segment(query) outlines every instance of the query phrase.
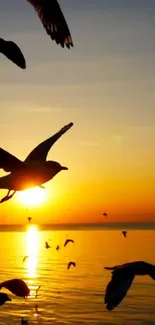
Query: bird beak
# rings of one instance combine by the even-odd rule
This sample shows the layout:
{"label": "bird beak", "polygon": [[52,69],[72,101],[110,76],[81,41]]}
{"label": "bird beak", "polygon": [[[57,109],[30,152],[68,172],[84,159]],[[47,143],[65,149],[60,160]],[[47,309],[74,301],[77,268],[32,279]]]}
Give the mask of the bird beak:
{"label": "bird beak", "polygon": [[8,301],[12,301],[12,300],[9,296],[7,300]]}
{"label": "bird beak", "polygon": [[64,170],[68,170],[68,168],[66,167],[61,166],[61,169]]}

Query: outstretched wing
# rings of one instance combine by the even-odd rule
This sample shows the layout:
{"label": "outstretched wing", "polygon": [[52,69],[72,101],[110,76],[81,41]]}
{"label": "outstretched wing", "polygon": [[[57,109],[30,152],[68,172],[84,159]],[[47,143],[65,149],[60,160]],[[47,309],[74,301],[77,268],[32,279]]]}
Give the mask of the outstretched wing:
{"label": "outstretched wing", "polygon": [[0,168],[7,172],[12,172],[20,168],[20,169],[25,167],[25,163],[24,163],[20,160],[8,152],[1,148],[0,149]]}
{"label": "outstretched wing", "polygon": [[65,44],[67,48],[69,48],[74,45],[73,44],[72,38],[67,24],[64,16],[57,0],[27,0],[34,8],[36,11],[48,35],[50,35],[51,39],[56,41],[56,43],[61,45],[63,48]]}
{"label": "outstretched wing", "polygon": [[105,299],[104,301],[108,310],[112,310],[113,309],[122,301],[130,287],[134,278],[134,274],[132,273],[131,273],[125,269],[115,269],[117,270],[113,271],[112,279],[111,280],[107,286],[105,294]]}
{"label": "outstretched wing", "polygon": [[25,161],[25,162],[29,164],[34,162],[37,161],[43,162],[46,161],[47,156],[50,149],[57,140],[67,131],[73,126],[73,123],[69,123],[69,124],[65,126],[55,134],[51,137],[46,140],[37,146],[28,156]]}
{"label": "outstretched wing", "polygon": [[6,41],[2,39],[0,39],[0,52],[4,55],[10,60],[18,66],[23,69],[27,68],[26,67],[26,62],[23,54],[18,46],[14,42],[10,41]]}

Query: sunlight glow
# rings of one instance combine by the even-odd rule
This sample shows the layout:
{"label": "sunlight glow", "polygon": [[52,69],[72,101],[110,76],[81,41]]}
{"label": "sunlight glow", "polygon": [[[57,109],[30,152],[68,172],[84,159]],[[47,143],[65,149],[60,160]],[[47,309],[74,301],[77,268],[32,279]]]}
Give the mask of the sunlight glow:
{"label": "sunlight glow", "polygon": [[36,188],[33,188],[23,191],[17,193],[17,196],[20,201],[27,206],[36,206],[40,204],[44,201],[45,201],[46,197],[46,190],[38,187],[34,187]]}
{"label": "sunlight glow", "polygon": [[26,236],[26,241],[27,255],[28,257],[26,261],[26,265],[28,272],[31,277],[36,278],[37,276],[36,272],[37,260],[37,255],[39,247],[39,234],[38,230],[36,226],[30,226],[27,231]]}

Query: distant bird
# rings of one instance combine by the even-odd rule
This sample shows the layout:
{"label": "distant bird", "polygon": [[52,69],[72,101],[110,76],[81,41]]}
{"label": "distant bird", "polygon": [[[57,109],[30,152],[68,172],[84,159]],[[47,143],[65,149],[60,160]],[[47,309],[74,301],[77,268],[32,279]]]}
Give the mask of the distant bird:
{"label": "distant bird", "polygon": [[35,298],[37,298],[39,289],[42,287],[40,286],[38,286],[37,290],[36,288],[36,293]]}
{"label": "distant bird", "polygon": [[24,256],[23,261],[24,263],[26,259],[30,257],[28,256]]}
{"label": "distant bird", "polygon": [[2,306],[5,302],[10,301],[12,301],[10,297],[9,299],[9,297],[6,293],[0,292],[0,306]]}
{"label": "distant bird", "polygon": [[26,0],[33,6],[39,17],[47,33],[51,38],[53,40],[62,47],[66,46],[68,48],[73,47],[73,43],[71,35],[66,21],[62,11],[59,4],[57,0]]}
{"label": "distant bird", "polygon": [[24,320],[23,316],[21,320],[21,325],[28,325],[28,321],[26,320]]}
{"label": "distant bird", "polygon": [[35,316],[39,315],[38,314],[38,306],[39,305],[35,304]]}
{"label": "distant bird", "polygon": [[29,217],[27,218],[30,223],[32,219],[32,218],[33,217]]}
{"label": "distant bird", "polygon": [[64,244],[64,247],[70,242],[74,243],[74,240],[70,239],[67,239]]}
{"label": "distant bird", "polygon": [[47,240],[45,243],[45,248],[47,249],[52,247],[48,244]]}
{"label": "distant bird", "polygon": [[57,252],[60,248],[60,246],[58,244],[56,247]]}
{"label": "distant bird", "polygon": [[127,234],[127,231],[122,231],[123,236],[126,238]]}
{"label": "distant bird", "polygon": [[75,267],[76,265],[76,263],[71,261],[71,262],[68,263],[67,270],[70,269],[71,266]]}
{"label": "distant bird", "polygon": [[106,211],[105,213],[104,211],[103,216],[105,216],[106,218],[107,214]]}
{"label": "distant bird", "polygon": [[106,289],[104,302],[106,305],[106,309],[110,310],[114,309],[122,301],[131,285],[135,275],[149,275],[154,281],[155,279],[155,266],[149,263],[147,263],[143,261],[134,261],[136,262],[127,263],[125,264],[112,267],[105,267],[105,269],[110,270],[112,270],[112,278],[108,285]]}
{"label": "distant bird", "polygon": [[[7,172],[10,172],[10,174],[0,178],[0,189],[8,189],[8,193],[0,202],[1,203],[10,199],[16,192],[16,191],[20,191],[37,186],[42,186],[42,184],[47,182],[53,178],[57,174],[62,170],[68,170],[68,168],[61,166],[58,162],[52,161],[46,161],[47,156],[50,149],[57,140],[67,131],[73,126],[73,123],[69,123],[69,124],[65,126],[54,135],[38,145],[27,157],[24,162],[23,162],[8,152],[1,148],[0,149],[0,168]],[[14,190],[13,194],[9,195],[11,190]]]}
{"label": "distant bird", "polygon": [[26,67],[26,64],[25,59],[20,49],[15,43],[11,41],[7,41],[1,38],[0,39],[0,53],[1,53],[14,63],[19,67],[23,69],[27,68]]}
{"label": "distant bird", "polygon": [[19,279],[10,279],[12,280],[5,281],[1,283],[0,284],[0,291],[1,289],[1,288],[5,288],[9,290],[11,292],[17,296],[21,297],[25,297],[24,298],[30,295],[30,290],[27,285],[23,280]]}

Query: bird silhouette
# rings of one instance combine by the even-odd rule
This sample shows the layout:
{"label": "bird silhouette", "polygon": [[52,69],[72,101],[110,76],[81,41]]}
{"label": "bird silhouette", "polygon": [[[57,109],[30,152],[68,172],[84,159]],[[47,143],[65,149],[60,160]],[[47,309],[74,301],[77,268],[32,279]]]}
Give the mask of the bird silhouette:
{"label": "bird silhouette", "polygon": [[29,217],[27,218],[30,223],[32,219],[32,218],[33,217]]}
{"label": "bird silhouette", "polygon": [[48,244],[47,240],[45,243],[45,248],[47,249],[52,247]]}
{"label": "bird silhouette", "polygon": [[5,288],[9,290],[11,292],[17,296],[21,297],[25,297],[24,298],[30,295],[30,291],[27,285],[23,280],[19,279],[10,279],[12,280],[5,281],[1,283],[0,284],[0,291],[1,289],[1,288]]}
{"label": "bird silhouette", "polygon": [[66,239],[65,244],[64,242],[64,247],[70,242],[74,243],[74,240],[70,239]]}
{"label": "bird silhouette", "polygon": [[59,4],[57,0],[44,0],[46,1],[40,0],[27,0],[34,8],[38,15],[38,16],[42,23],[47,33],[51,38],[53,40],[62,47],[66,46],[68,48],[73,47],[73,43],[70,31],[69,30],[68,26],[62,11]]}
{"label": "bird silhouette", "polygon": [[60,248],[60,246],[58,244],[56,247],[57,252]]}
{"label": "bird silhouette", "polygon": [[126,238],[127,234],[127,231],[122,231],[123,236]]}
{"label": "bird silhouette", "polygon": [[26,62],[24,57],[19,47],[15,43],[11,41],[7,41],[1,38],[0,39],[0,53],[1,53],[5,56],[11,61],[14,63],[19,67],[23,69],[27,68],[26,67]]}
{"label": "bird silhouette", "polygon": [[21,325],[28,325],[28,321],[26,320],[24,320],[23,316],[21,319]]}
{"label": "bird silhouette", "polygon": [[24,263],[26,259],[30,257],[28,256],[24,256],[23,261]]}
{"label": "bird silhouette", "polygon": [[9,299],[9,297],[6,293],[0,292],[0,306],[2,306],[5,302],[10,301],[12,301],[10,297]]}
{"label": "bird silhouette", "polygon": [[76,265],[76,263],[71,261],[71,262],[68,263],[67,270],[70,269],[71,266],[75,267]]}
{"label": "bird silhouette", "polygon": [[[9,200],[17,192],[15,191],[20,191],[37,186],[42,186],[42,184],[47,182],[53,178],[58,173],[63,170],[68,170],[68,168],[61,166],[58,162],[52,161],[46,161],[47,156],[49,151],[56,141],[67,131],[73,126],[73,123],[68,123],[70,124],[66,125],[55,134],[49,138],[38,145],[27,157],[24,162],[23,162],[8,152],[1,148],[0,149],[0,168],[7,172],[10,172],[10,174],[6,176],[0,177],[0,189],[8,189],[8,193],[5,197],[1,199],[0,203]],[[13,194],[9,195],[11,190],[14,190]]]}
{"label": "bird silhouette", "polygon": [[38,286],[37,290],[36,288],[36,293],[35,298],[37,298],[39,289],[42,287],[40,286]]}
{"label": "bird silhouette", "polygon": [[104,211],[103,216],[105,216],[106,218],[107,214],[106,211],[105,213]]}
{"label": "bird silhouette", "polygon": [[105,267],[105,269],[113,271],[112,272],[112,278],[110,282],[108,284],[106,289],[104,302],[106,305],[107,310],[111,310],[118,306],[125,296],[131,285],[136,274],[137,275],[149,275],[154,281],[155,279],[155,266],[151,264],[147,263],[143,261],[134,261],[136,262],[127,263],[125,264],[112,267]]}

